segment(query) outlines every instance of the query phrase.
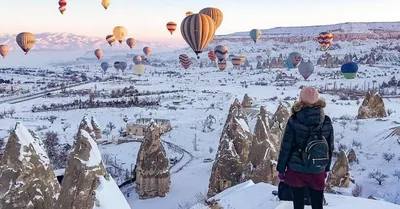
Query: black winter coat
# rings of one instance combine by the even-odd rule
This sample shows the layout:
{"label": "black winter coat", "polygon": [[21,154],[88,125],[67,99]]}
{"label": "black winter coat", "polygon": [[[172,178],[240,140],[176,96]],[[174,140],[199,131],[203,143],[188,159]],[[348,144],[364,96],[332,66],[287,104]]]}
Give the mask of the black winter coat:
{"label": "black winter coat", "polygon": [[[277,172],[284,173],[288,168],[294,171],[305,173],[315,173],[328,172],[330,169],[332,158],[332,153],[334,149],[334,133],[331,119],[327,116],[325,116],[323,109],[326,105],[325,101],[320,100],[312,107],[308,106],[302,102],[297,102],[292,108],[292,115],[288,120],[282,140],[277,167]],[[304,150],[308,139],[310,135],[309,127],[315,127],[320,124],[322,124],[322,133],[328,142],[330,163],[326,168],[310,168],[305,166],[301,156],[300,149]]]}

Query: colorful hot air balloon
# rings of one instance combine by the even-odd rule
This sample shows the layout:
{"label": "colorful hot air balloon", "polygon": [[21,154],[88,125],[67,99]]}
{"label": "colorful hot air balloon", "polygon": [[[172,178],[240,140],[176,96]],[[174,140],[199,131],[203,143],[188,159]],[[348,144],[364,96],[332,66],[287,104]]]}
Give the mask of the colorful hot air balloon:
{"label": "colorful hot air balloon", "polygon": [[286,67],[289,69],[291,69],[295,68],[289,58],[287,58],[284,62]]}
{"label": "colorful hot air balloon", "polygon": [[102,62],[101,65],[101,67],[104,72],[105,73],[109,67],[109,64],[106,62]]}
{"label": "colorful hot air balloon", "polygon": [[141,64],[137,65],[135,65],[134,68],[134,70],[136,74],[141,75],[145,72],[145,66]]}
{"label": "colorful hot air balloon", "polygon": [[188,11],[188,13],[187,11],[185,15],[188,16],[192,15],[194,13],[190,11]]}
{"label": "colorful hot air balloon", "polygon": [[299,72],[303,77],[306,80],[313,74],[314,70],[314,65],[310,62],[301,62],[298,67]]}
{"label": "colorful hot air balloon", "polygon": [[200,14],[204,14],[210,16],[213,20],[215,24],[217,30],[222,23],[223,19],[223,13],[217,8],[208,7],[203,9],[198,13]]}
{"label": "colorful hot air balloon", "polygon": [[128,34],[128,32],[126,28],[122,26],[116,26],[113,30],[113,35],[115,36],[116,40],[118,40],[120,44],[123,42]]}
{"label": "colorful hot air balloon", "polygon": [[259,38],[260,40],[260,38],[262,34],[261,30],[257,29],[254,29],[250,31],[250,36],[254,42],[255,44]]}
{"label": "colorful hot air balloon", "polygon": [[242,63],[242,59],[239,57],[233,57],[231,61],[235,69],[236,68],[237,69],[240,65]]}
{"label": "colorful hot air balloon", "polygon": [[35,43],[35,36],[31,33],[27,32],[23,32],[19,34],[18,34],[16,38],[16,41],[17,43],[25,53],[26,54],[28,54],[29,50],[32,49]]}
{"label": "colorful hot air balloon", "polygon": [[115,63],[114,61],[114,68],[118,71],[120,68],[119,64],[120,66],[120,62],[116,61]]}
{"label": "colorful hot air balloon", "polygon": [[331,44],[333,40],[333,34],[329,32],[324,32],[320,33],[317,37],[317,39],[320,45],[321,45],[321,49],[324,51],[326,51],[329,47]]}
{"label": "colorful hot air balloon", "polygon": [[272,53],[273,52],[269,49],[266,50],[266,55],[269,57]]}
{"label": "colorful hot air balloon", "polygon": [[184,68],[184,69],[188,69],[190,67],[191,63],[191,61],[188,55],[184,54],[180,54],[182,55],[179,55],[179,60],[181,64]]}
{"label": "colorful hot air balloon", "polygon": [[218,67],[220,71],[226,70],[224,69],[227,67],[227,63],[226,60],[221,60],[223,61],[218,61]]}
{"label": "colorful hot air balloon", "polygon": [[240,55],[239,58],[241,59],[241,63],[239,64],[243,64],[245,62],[246,58],[246,56],[242,55]]}
{"label": "colorful hot air balloon", "polygon": [[105,7],[103,8],[107,10],[110,4],[109,0],[102,0],[102,6]]}
{"label": "colorful hot air balloon", "polygon": [[0,55],[4,58],[7,56],[10,50],[10,48],[6,45],[0,45]]}
{"label": "colorful hot air balloon", "polygon": [[352,79],[356,78],[357,73],[358,71],[358,67],[357,63],[353,62],[347,62],[341,66],[341,71],[345,78],[348,79]]}
{"label": "colorful hot air balloon", "polygon": [[132,49],[135,45],[136,44],[136,40],[133,38],[128,38],[126,41],[127,45]]}
{"label": "colorful hot air balloon", "polygon": [[227,46],[219,45],[214,48],[214,52],[216,55],[219,61],[225,60],[227,58],[228,54],[228,48]]}
{"label": "colorful hot air balloon", "polygon": [[171,21],[167,23],[166,26],[168,30],[171,34],[171,36],[176,29],[177,27],[177,24],[174,22]]}
{"label": "colorful hot air balloon", "polygon": [[100,49],[96,49],[94,52],[95,56],[99,59],[102,57],[103,53],[104,52]]}
{"label": "colorful hot air balloon", "polygon": [[120,62],[119,65],[119,69],[122,69],[120,70],[125,71],[127,67],[128,66],[126,62]]}
{"label": "colorful hot air balloon", "polygon": [[115,36],[113,35],[107,35],[106,38],[106,40],[111,47],[112,45],[116,40]]}
{"label": "colorful hot air balloon", "polygon": [[142,57],[138,55],[133,58],[133,62],[136,64],[141,64],[142,62]]}
{"label": "colorful hot air balloon", "polygon": [[293,52],[289,54],[288,59],[291,64],[292,64],[294,68],[297,67],[298,64],[302,61],[302,57],[300,53],[296,52]]}
{"label": "colorful hot air balloon", "polygon": [[256,58],[256,60],[259,62],[263,60],[261,59],[263,59],[261,55],[258,55]]}
{"label": "colorful hot air balloon", "polygon": [[59,3],[59,10],[61,14],[64,14],[65,10],[66,12],[66,7],[67,3],[66,0],[59,0],[58,5]]}
{"label": "colorful hot air balloon", "polygon": [[215,55],[214,51],[209,51],[208,56],[208,57],[213,63],[216,59],[216,53]]}
{"label": "colorful hot air balloon", "polygon": [[150,56],[150,55],[152,51],[151,47],[145,47],[144,46],[143,51],[146,56]]}
{"label": "colorful hot air balloon", "polygon": [[[202,52],[213,39],[215,34],[215,25],[211,17],[207,15],[201,14],[195,14],[188,16],[182,21],[181,26],[181,33],[184,39],[197,55]],[[197,56],[198,60],[201,57]]]}

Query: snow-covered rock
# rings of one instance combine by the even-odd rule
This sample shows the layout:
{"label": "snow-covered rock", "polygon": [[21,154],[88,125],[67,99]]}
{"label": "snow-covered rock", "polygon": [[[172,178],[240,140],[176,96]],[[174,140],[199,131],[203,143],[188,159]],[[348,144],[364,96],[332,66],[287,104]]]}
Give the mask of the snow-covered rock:
{"label": "snow-covered rock", "polygon": [[100,125],[99,124],[95,118],[96,117],[92,117],[91,119],[91,123],[93,130],[93,131],[95,135],[95,139],[100,139],[102,138]]}
{"label": "snow-covered rock", "polygon": [[386,110],[385,105],[382,98],[378,93],[374,93],[368,92],[365,97],[363,102],[358,111],[357,119],[380,118],[387,117],[387,113]]}
{"label": "snow-covered rock", "polygon": [[335,187],[348,188],[350,185],[350,177],[351,179],[349,161],[345,152],[341,151],[334,165],[333,166],[331,171],[328,176],[326,186],[326,190],[330,191]]}

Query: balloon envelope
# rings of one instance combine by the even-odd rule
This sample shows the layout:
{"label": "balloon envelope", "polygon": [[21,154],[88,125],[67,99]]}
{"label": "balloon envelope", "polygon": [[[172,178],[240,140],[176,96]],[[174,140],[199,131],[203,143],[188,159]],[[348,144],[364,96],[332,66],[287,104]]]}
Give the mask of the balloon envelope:
{"label": "balloon envelope", "polygon": [[99,59],[102,57],[103,53],[104,52],[100,49],[96,49],[94,52],[95,56]]}
{"label": "balloon envelope", "polygon": [[228,47],[223,45],[219,45],[214,48],[214,52],[217,57],[219,61],[225,60],[228,56]]}
{"label": "balloon envelope", "polygon": [[266,50],[266,55],[269,57],[272,53],[273,52],[269,49]]}
{"label": "balloon envelope", "polygon": [[105,72],[106,72],[109,67],[109,64],[106,62],[102,62],[101,65],[102,70]]}
{"label": "balloon envelope", "polygon": [[220,71],[222,71],[226,69],[227,65],[227,64],[226,60],[221,60],[223,61],[218,61],[218,67]]}
{"label": "balloon envelope", "polygon": [[171,21],[166,24],[167,29],[171,34],[171,36],[176,29],[177,27],[177,24],[174,22]]}
{"label": "balloon envelope", "polygon": [[216,28],[217,30],[222,23],[223,19],[223,14],[218,8],[208,7],[203,9],[198,13],[200,14],[204,14],[210,16],[214,22]]}
{"label": "balloon envelope", "polygon": [[113,35],[107,35],[106,38],[106,40],[111,47],[112,45],[116,40],[115,36]]}
{"label": "balloon envelope", "polygon": [[236,68],[242,63],[242,59],[239,57],[233,57],[231,61],[234,67]]}
{"label": "balloon envelope", "polygon": [[353,62],[349,62],[344,64],[341,66],[341,71],[345,78],[350,79],[355,79],[358,71],[358,67],[357,63]]}
{"label": "balloon envelope", "polygon": [[126,62],[121,62],[119,63],[119,67],[121,70],[125,70],[127,67],[128,66]]}
{"label": "balloon envelope", "polygon": [[122,43],[128,34],[128,32],[126,28],[122,26],[116,26],[113,30],[113,34],[116,39],[117,40],[121,43]]}
{"label": "balloon envelope", "polygon": [[17,43],[25,53],[26,54],[32,49],[35,43],[35,36],[31,33],[27,32],[23,32],[19,34],[18,34],[16,38],[16,41]]}
{"label": "balloon envelope", "polygon": [[303,77],[305,79],[307,79],[313,74],[314,70],[314,65],[310,62],[301,62],[298,67],[298,69],[300,73]]}
{"label": "balloon envelope", "polygon": [[302,57],[300,53],[296,52],[293,52],[289,54],[288,59],[290,63],[291,63],[294,68],[302,61]]}
{"label": "balloon envelope", "polygon": [[213,63],[216,59],[216,53],[215,55],[214,51],[209,51],[208,56],[209,58]]}
{"label": "balloon envelope", "polygon": [[120,65],[119,67],[120,63],[120,61],[119,63],[118,61],[114,63],[114,68],[118,70],[120,69]]}
{"label": "balloon envelope", "polygon": [[185,15],[188,16],[192,15],[194,13],[190,11],[188,11],[188,13],[187,11]]}
{"label": "balloon envelope", "polygon": [[4,58],[7,56],[10,50],[10,48],[6,45],[0,45],[0,55]]}
{"label": "balloon envelope", "polygon": [[152,51],[151,47],[145,47],[144,46],[143,51],[146,56],[149,56],[150,55]]}
{"label": "balloon envelope", "polygon": [[261,36],[262,35],[261,30],[257,29],[254,29],[250,31],[250,36],[254,42],[255,44],[257,41]]}
{"label": "balloon envelope", "polygon": [[109,0],[102,0],[102,7],[103,5],[104,9],[108,10],[106,9],[108,8],[110,4]]}
{"label": "balloon envelope", "polygon": [[136,44],[136,40],[133,38],[128,38],[126,41],[127,45],[132,49],[135,45]]}
{"label": "balloon envelope", "polygon": [[135,65],[134,68],[135,73],[139,75],[142,75],[143,74],[145,70],[145,66],[140,64],[139,65]]}
{"label": "balloon envelope", "polygon": [[321,46],[321,49],[325,51],[327,50],[333,41],[333,34],[329,32],[324,32],[320,33],[317,37],[318,42]]}
{"label": "balloon envelope", "polygon": [[141,64],[142,60],[142,57],[138,55],[136,56],[134,56],[133,61],[135,64]]}
{"label": "balloon envelope", "polygon": [[191,63],[191,61],[188,55],[184,54],[180,54],[182,55],[179,55],[179,60],[182,66],[186,69],[188,69],[190,67]]}

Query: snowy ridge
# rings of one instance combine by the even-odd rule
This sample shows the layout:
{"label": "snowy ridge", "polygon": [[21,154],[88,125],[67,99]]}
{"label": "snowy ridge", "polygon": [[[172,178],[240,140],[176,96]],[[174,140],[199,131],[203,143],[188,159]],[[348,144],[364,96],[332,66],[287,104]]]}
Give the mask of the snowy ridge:
{"label": "snowy ridge", "polygon": [[129,209],[131,208],[115,182],[111,176],[109,174],[109,178],[108,180],[103,177],[105,176],[99,176],[100,183],[99,187],[95,190],[96,195],[96,199],[99,200],[98,204],[97,206],[95,201],[93,208],[94,209]]}
{"label": "snowy ridge", "polygon": [[[209,201],[216,200],[221,208],[260,209],[289,209],[293,208],[292,202],[278,201],[276,197],[272,195],[272,191],[278,189],[274,186],[263,183],[254,184],[251,180],[227,189],[214,197],[210,198]],[[399,209],[400,206],[390,203],[380,201],[344,196],[325,194],[328,204],[328,208],[335,209],[352,209],[356,207],[367,209],[374,209],[378,208],[391,209]],[[208,209],[209,207],[202,204],[197,204],[190,209]],[[305,207],[309,209],[311,207]]]}

